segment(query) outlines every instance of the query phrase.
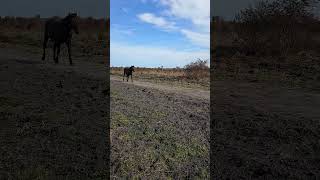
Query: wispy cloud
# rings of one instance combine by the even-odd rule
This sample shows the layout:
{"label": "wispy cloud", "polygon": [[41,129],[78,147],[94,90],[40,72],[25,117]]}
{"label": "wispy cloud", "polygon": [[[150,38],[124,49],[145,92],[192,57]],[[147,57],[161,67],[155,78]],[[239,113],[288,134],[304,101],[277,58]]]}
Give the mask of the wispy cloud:
{"label": "wispy cloud", "polygon": [[184,29],[182,29],[181,32],[194,44],[198,45],[202,47],[206,47],[206,48],[210,47],[210,34],[208,33],[201,33],[188,30]]}
{"label": "wispy cloud", "polygon": [[128,11],[130,11],[126,8],[121,8],[121,11],[127,14],[128,14]]}
{"label": "wispy cloud", "polygon": [[111,25],[112,34],[116,35],[114,34],[130,35],[134,34],[135,30],[134,28],[125,26],[122,26],[118,24],[111,24]]}
{"label": "wispy cloud", "polygon": [[[115,61],[110,65],[115,66],[122,66],[131,65],[149,67],[160,67],[158,66],[171,67],[179,66],[181,67],[199,58],[204,59],[209,59],[209,54],[206,50],[200,51],[187,51],[171,49],[163,47],[154,47],[138,45],[131,45],[120,43],[111,43],[110,49],[111,51],[111,59],[116,59],[119,61]],[[162,61],[158,61],[160,56]]]}
{"label": "wispy cloud", "polygon": [[[205,48],[209,48],[210,46],[210,0],[159,0],[157,3],[167,8],[160,13],[164,16],[157,16],[151,13],[147,13],[139,14],[138,16],[141,21],[152,24],[155,26],[167,31],[168,30],[174,30],[178,31],[184,35],[192,44],[198,45]],[[193,26],[192,30],[177,26],[175,20],[182,19],[187,20],[191,22]],[[148,0],[143,0],[146,2]]]}
{"label": "wispy cloud", "polygon": [[210,22],[209,24],[210,16],[210,0],[160,0],[159,2],[163,5],[168,7],[167,12],[169,14],[176,17],[185,19],[189,20],[195,25],[199,27],[202,31],[209,32]]}
{"label": "wispy cloud", "polygon": [[171,30],[176,29],[175,24],[175,23],[167,21],[165,18],[161,17],[159,17],[151,13],[145,13],[137,15],[140,20],[144,22],[152,24],[165,30]]}

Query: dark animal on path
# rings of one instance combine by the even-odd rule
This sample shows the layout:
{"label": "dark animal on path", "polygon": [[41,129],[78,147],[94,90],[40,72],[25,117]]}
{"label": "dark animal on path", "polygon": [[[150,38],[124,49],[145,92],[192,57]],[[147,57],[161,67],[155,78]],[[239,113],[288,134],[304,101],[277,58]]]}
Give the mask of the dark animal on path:
{"label": "dark animal on path", "polygon": [[127,83],[130,75],[131,76],[131,80],[133,83],[132,75],[134,71],[134,66],[130,66],[132,67],[128,67],[124,68],[123,80],[124,82],[124,78],[126,75],[127,79]]}
{"label": "dark animal on path", "polygon": [[58,64],[58,60],[60,52],[60,47],[62,43],[65,43],[67,46],[69,57],[69,61],[71,66],[72,64],[71,51],[71,46],[72,30],[77,34],[79,34],[78,27],[76,22],[77,14],[75,13],[69,13],[66,17],[62,19],[58,19],[54,18],[50,19],[45,22],[44,38],[43,47],[43,53],[42,60],[45,60],[46,53],[45,52],[47,45],[48,40],[51,39],[53,42],[53,58],[56,64],[57,62]]}

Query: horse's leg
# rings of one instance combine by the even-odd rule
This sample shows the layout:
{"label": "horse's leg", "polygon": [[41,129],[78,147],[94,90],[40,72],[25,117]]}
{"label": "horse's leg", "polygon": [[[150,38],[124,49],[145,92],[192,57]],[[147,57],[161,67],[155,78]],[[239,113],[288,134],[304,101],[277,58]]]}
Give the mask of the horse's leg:
{"label": "horse's leg", "polygon": [[73,64],[71,54],[71,43],[70,39],[67,43],[68,54],[69,56],[69,62],[71,66]]}
{"label": "horse's leg", "polygon": [[128,83],[129,76],[128,74],[127,77],[127,81]]}
{"label": "horse's leg", "polygon": [[131,80],[133,83],[132,74],[131,76]]}
{"label": "horse's leg", "polygon": [[49,38],[45,35],[44,41],[43,44],[43,53],[42,60],[45,60],[46,53],[45,53],[47,45],[48,39]]}

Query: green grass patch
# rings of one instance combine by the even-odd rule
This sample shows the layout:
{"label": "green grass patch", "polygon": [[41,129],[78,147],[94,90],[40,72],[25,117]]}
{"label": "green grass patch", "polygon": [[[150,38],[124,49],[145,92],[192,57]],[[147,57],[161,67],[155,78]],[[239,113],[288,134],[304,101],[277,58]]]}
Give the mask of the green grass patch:
{"label": "green grass patch", "polygon": [[121,113],[117,112],[115,113],[113,113],[111,117],[111,127],[114,128],[119,127],[128,126],[130,122],[129,118],[125,115]]}
{"label": "green grass patch", "polygon": [[[156,174],[157,177],[169,179],[174,177],[175,169],[182,164],[187,164],[191,162],[195,162],[199,159],[204,159],[209,157],[209,152],[208,147],[196,138],[186,139],[180,139],[178,132],[178,128],[166,121],[169,115],[165,112],[154,110],[143,116],[134,116],[130,117],[118,112],[112,114],[112,127],[115,128],[122,127],[118,129],[114,129],[121,144],[126,144],[126,154],[120,162],[119,160],[120,166],[117,174],[122,174],[122,177],[130,177],[135,179],[139,179],[147,177],[151,177]],[[207,167],[200,166],[197,170],[196,176],[199,179],[208,178],[209,171]]]}

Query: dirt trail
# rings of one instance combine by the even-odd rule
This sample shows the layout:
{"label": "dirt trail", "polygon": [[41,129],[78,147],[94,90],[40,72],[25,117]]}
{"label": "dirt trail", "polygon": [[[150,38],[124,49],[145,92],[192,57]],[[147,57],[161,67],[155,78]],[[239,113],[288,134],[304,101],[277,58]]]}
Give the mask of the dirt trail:
{"label": "dirt trail", "polygon": [[[169,85],[153,83],[140,80],[134,80],[133,84],[129,78],[129,82],[123,82],[124,83],[131,84],[133,85],[142,87],[147,88],[155,89],[163,91],[170,92],[182,95],[191,96],[189,97],[207,100],[210,100],[210,91],[202,90],[203,89],[191,88],[181,87]],[[120,81],[122,82],[123,80],[121,77],[117,76],[111,76],[110,79],[112,81]]]}

